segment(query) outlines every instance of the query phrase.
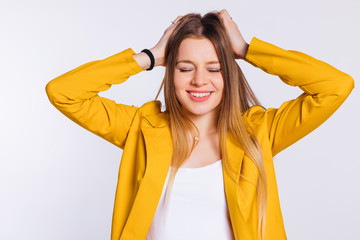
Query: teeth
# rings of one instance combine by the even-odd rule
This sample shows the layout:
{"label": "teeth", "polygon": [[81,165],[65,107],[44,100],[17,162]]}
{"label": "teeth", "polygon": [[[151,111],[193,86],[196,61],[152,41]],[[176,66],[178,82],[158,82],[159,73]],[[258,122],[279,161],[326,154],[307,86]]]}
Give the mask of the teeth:
{"label": "teeth", "polygon": [[188,92],[192,95],[192,96],[200,98],[203,97],[207,96],[211,94],[211,92],[203,93],[202,93]]}

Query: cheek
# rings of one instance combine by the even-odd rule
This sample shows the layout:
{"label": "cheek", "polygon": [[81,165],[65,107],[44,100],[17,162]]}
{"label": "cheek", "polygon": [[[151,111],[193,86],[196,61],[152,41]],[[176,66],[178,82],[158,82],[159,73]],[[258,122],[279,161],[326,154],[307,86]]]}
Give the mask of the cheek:
{"label": "cheek", "polygon": [[216,88],[219,92],[219,101],[221,101],[223,99],[224,95],[224,80],[221,78],[216,84]]}
{"label": "cheek", "polygon": [[174,84],[175,90],[176,92],[180,92],[186,88],[186,79],[185,79],[182,77],[180,77],[175,74],[174,77]]}
{"label": "cheek", "polygon": [[217,86],[215,86],[218,91],[223,92],[224,86],[224,81],[222,77],[221,77],[215,81],[215,85]]}

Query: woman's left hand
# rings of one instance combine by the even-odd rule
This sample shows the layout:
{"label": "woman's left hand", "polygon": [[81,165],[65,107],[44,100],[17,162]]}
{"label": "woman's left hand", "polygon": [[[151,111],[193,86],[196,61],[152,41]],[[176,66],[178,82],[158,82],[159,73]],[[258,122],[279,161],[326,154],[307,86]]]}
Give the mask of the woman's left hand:
{"label": "woman's left hand", "polygon": [[236,23],[234,22],[229,14],[226,9],[224,9],[219,12],[219,16],[225,28],[231,42],[231,46],[233,50],[235,58],[238,59],[244,59],[248,49],[249,45],[244,39]]}

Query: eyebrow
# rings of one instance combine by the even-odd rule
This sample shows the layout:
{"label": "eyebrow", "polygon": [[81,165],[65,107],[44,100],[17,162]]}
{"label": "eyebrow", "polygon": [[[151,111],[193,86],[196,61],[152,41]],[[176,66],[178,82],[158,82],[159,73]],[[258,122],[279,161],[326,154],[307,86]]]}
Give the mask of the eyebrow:
{"label": "eyebrow", "polygon": [[[187,63],[195,64],[190,60],[180,60],[176,62],[176,65],[182,62]],[[208,61],[210,62],[206,62],[206,64],[218,64],[221,62],[217,61]]]}

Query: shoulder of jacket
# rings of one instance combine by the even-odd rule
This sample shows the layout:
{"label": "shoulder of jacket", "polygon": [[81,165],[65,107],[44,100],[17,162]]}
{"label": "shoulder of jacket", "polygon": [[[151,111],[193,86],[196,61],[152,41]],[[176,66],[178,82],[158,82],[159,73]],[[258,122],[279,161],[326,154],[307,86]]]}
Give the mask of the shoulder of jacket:
{"label": "shoulder of jacket", "polygon": [[144,103],[139,109],[139,113],[144,116],[144,115],[155,114],[161,111],[161,102],[158,100],[154,100]]}
{"label": "shoulder of jacket", "polygon": [[246,111],[244,112],[243,116],[244,120],[249,122],[254,125],[258,125],[262,123],[265,119],[267,114],[267,108],[266,110],[263,106],[257,105],[255,105],[251,107]]}
{"label": "shoulder of jacket", "polygon": [[167,113],[163,112],[161,112],[161,108],[162,104],[159,100],[154,100],[145,103],[138,109],[140,117],[153,127],[163,127],[168,125],[169,123],[169,117]]}

